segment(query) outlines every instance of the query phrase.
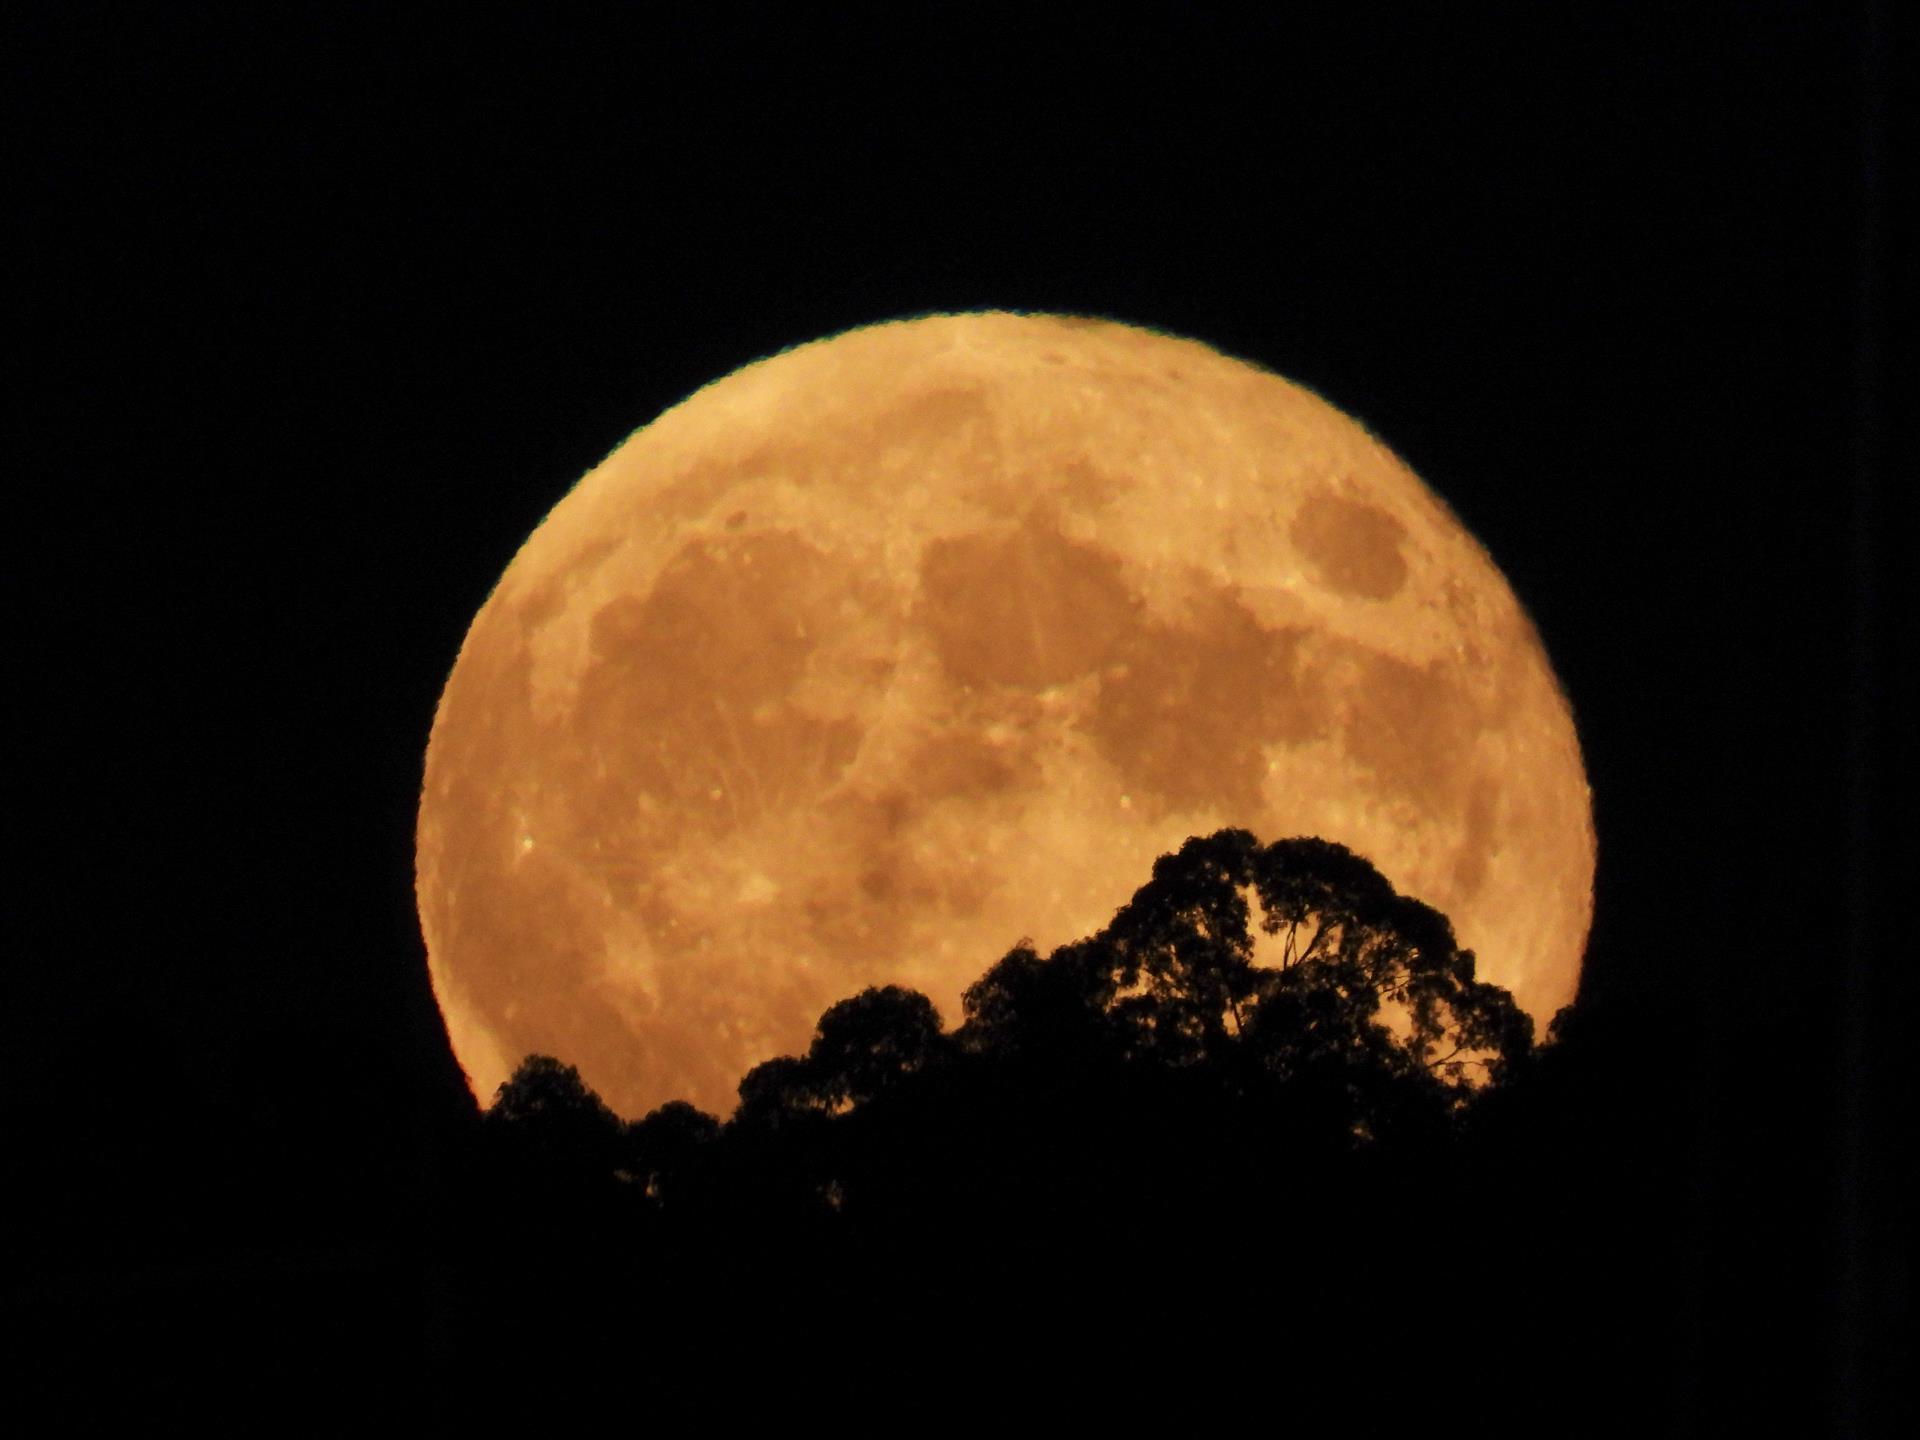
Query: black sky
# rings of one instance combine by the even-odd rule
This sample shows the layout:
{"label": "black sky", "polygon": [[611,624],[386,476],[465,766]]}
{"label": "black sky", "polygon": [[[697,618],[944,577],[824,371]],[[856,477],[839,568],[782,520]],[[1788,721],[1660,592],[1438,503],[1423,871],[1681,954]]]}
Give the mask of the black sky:
{"label": "black sky", "polygon": [[[1887,134],[1875,117],[1893,65],[1871,6],[1690,4],[1268,7],[1251,18],[1172,7],[707,3],[696,5],[37,5],[11,12],[7,52],[20,411],[7,501],[14,746],[6,913],[8,1122],[89,1188],[134,1156],[198,1156],[206,1235],[236,1234],[287,1170],[295,1130],[336,1214],[373,1215],[414,1183],[419,1135],[450,1083],[411,910],[411,824],[431,711],[468,621],[529,529],[583,471],[658,411],[749,359],[857,324],[930,310],[999,307],[1099,313],[1196,337],[1306,383],[1366,422],[1449,501],[1512,579],[1570,692],[1591,769],[1601,856],[1593,991],[1689,1018],[1693,1050],[1636,1060],[1673,1066],[1695,1130],[1703,1317],[1768,1291],[1753,1256],[1792,1278],[1794,1342],[1825,1355],[1861,1320],[1893,1159],[1892,970],[1879,946],[1904,679],[1892,666],[1891,379]],[[130,1235],[110,1259],[61,1258],[54,1226],[35,1264],[136,1263],[167,1240]]]}

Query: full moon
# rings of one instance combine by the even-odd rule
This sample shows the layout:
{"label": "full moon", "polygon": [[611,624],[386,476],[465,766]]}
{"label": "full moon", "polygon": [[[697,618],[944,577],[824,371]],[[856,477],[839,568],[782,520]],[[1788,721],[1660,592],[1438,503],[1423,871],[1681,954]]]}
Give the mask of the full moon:
{"label": "full moon", "polygon": [[1439,499],[1363,427],[1305,389],[1196,342],[1118,323],[1060,316],[984,313],[925,317],[855,330],[756,362],[701,390],[633,435],[559,502],[514,558],[467,633],[433,721],[417,830],[417,895],[432,981],[458,1057],[483,1100],[527,1053],[558,1055],[628,1117],[677,1097],[728,1114],[742,1073],[763,1059],[803,1051],[822,1009],[873,984],[922,989],[952,1023],[964,988],[1021,939],[1044,951],[1102,928],[1166,851],[1225,826],[1340,841],[1452,919],[1463,947],[1540,1022],[1573,997],[1590,922],[1595,851],[1589,794],[1571,712],[1529,620],[1494,563]]}

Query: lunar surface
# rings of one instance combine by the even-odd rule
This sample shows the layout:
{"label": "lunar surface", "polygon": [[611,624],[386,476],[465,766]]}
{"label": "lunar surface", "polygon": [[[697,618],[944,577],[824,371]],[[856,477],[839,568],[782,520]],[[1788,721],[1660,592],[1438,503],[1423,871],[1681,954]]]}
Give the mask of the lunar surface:
{"label": "lunar surface", "polygon": [[927,317],[857,330],[753,364],[705,388],[634,435],[567,493],[514,559],[468,633],[433,722],[417,836],[417,893],[433,983],[458,1056],[484,1101],[526,1053],[558,1055],[628,1117],[678,1097],[725,1115],[753,1063],[804,1049],[821,1010],[871,984],[921,988],[954,1023],[962,989],[1019,940],[1046,949],[1096,931],[1184,838],[1232,825],[1271,839],[1316,834],[1367,855],[1398,888],[1442,909],[1490,977],[1541,1022],[1573,996],[1590,919],[1594,854],[1590,801],[1571,714],[1529,620],[1486,553],[1412,473],[1358,424],[1304,389],[1201,344],[1111,322],[993,313]]}

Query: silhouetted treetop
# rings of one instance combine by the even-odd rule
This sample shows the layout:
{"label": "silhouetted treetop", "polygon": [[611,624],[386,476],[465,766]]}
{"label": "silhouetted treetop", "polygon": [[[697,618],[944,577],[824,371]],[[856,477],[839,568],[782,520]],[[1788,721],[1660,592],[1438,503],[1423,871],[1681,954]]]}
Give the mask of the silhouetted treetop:
{"label": "silhouetted treetop", "polygon": [[1435,909],[1397,893],[1370,863],[1340,845],[1309,837],[1261,844],[1247,831],[1230,829],[1194,839],[1157,861],[1151,877],[1100,933],[1041,958],[1028,946],[1012,951],[966,993],[963,1041],[972,1051],[1005,1055],[1039,1048],[1102,1049],[1117,1059],[1173,1066],[1214,1065],[1261,1072],[1269,1081],[1314,1076],[1349,1090],[1423,1087],[1455,1106],[1483,1079],[1497,1079],[1532,1047],[1532,1023],[1504,989],[1476,979],[1473,954],[1458,948],[1448,920]]}
{"label": "silhouetted treetop", "polygon": [[818,1081],[817,1072],[806,1057],[785,1056],[771,1059],[753,1067],[742,1079],[738,1089],[740,1104],[731,1123],[734,1128],[775,1129],[830,1115],[832,1109]]}
{"label": "silhouetted treetop", "polygon": [[627,1126],[620,1175],[637,1186],[648,1199],[662,1204],[673,1203],[722,1135],[721,1121],[685,1101],[671,1101]]}
{"label": "silhouetted treetop", "polygon": [[1116,980],[1105,946],[1096,937],[1061,946],[1043,959],[1028,942],[1015,947],[963,993],[965,1020],[957,1039],[968,1052],[1005,1058],[1052,1059],[1065,1063],[1106,1054],[1111,1048],[1107,1013],[1115,998]]}
{"label": "silhouetted treetop", "polygon": [[499,1086],[487,1118],[497,1125],[600,1128],[621,1122],[586,1084],[575,1067],[550,1056],[536,1054],[525,1057],[509,1079]]}
{"label": "silhouetted treetop", "polygon": [[830,1105],[865,1104],[938,1059],[945,1044],[940,1018],[928,996],[909,989],[890,985],[864,991],[829,1008],[821,1017],[807,1058],[818,1074],[817,1084]]}
{"label": "silhouetted treetop", "polygon": [[821,1018],[806,1056],[778,1058],[757,1066],[741,1081],[741,1115],[747,1123],[779,1125],[810,1115],[829,1115],[868,1103],[939,1061],[948,1045],[936,1007],[926,995],[900,986],[872,987],[829,1008]]}
{"label": "silhouetted treetop", "polygon": [[493,1105],[483,1117],[487,1130],[524,1158],[536,1159],[552,1167],[595,1172],[611,1170],[621,1147],[624,1124],[583,1081],[577,1069],[550,1056],[534,1055],[524,1058],[511,1077],[498,1088]]}
{"label": "silhouetted treetop", "polygon": [[941,1173],[964,1148],[978,1166],[1054,1165],[1047,1156],[1106,1146],[1106,1159],[1082,1161],[1100,1185],[1131,1185],[1150,1172],[1126,1153],[1148,1130],[1188,1147],[1209,1134],[1227,1148],[1283,1144],[1290,1135],[1319,1155],[1395,1134],[1438,1136],[1488,1082],[1499,1082],[1532,1050],[1532,1023],[1503,988],[1481,981],[1442,913],[1397,891],[1366,859],[1317,837],[1262,843],[1245,830],[1229,829],[1189,841],[1156,861],[1150,877],[1100,932],[1041,955],[1028,943],[1015,947],[964,993],[964,1024],[949,1034],[929,997],[901,986],[872,987],[825,1010],[805,1054],[766,1060],[741,1079],[739,1109],[728,1124],[679,1102],[623,1127],[567,1064],[530,1056],[501,1089],[486,1123],[518,1153],[621,1179],[657,1207],[672,1210],[684,1195],[729,1193],[780,1206],[842,1205]]}

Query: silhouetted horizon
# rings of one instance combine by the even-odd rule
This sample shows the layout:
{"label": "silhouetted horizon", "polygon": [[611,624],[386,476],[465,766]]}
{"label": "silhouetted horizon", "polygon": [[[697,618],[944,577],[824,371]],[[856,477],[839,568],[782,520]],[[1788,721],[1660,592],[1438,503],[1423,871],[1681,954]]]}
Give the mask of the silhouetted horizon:
{"label": "silhouetted horizon", "polygon": [[[1223,851],[1238,877],[1225,893],[1208,897],[1218,912],[1208,918],[1243,928],[1234,938],[1210,936],[1207,943],[1228,946],[1241,973],[1227,1016],[1237,1028],[1251,1022],[1259,981],[1303,963],[1321,967],[1361,922],[1356,910],[1323,916],[1322,905],[1347,886],[1349,907],[1366,903],[1371,927],[1416,927],[1422,942],[1447,953],[1456,972],[1428,978],[1419,1015],[1411,1014],[1405,986],[1381,994],[1410,1043],[1430,1048],[1448,1023],[1463,1024],[1454,1011],[1439,1019],[1440,990],[1452,985],[1454,1001],[1464,1007],[1471,992],[1482,1010],[1471,1037],[1459,1041],[1448,1056],[1420,1061],[1444,1070],[1457,1084],[1472,1066],[1483,1080],[1501,1063],[1515,1063],[1531,1043],[1536,1026],[1504,987],[1475,979],[1475,954],[1457,948],[1448,918],[1411,896],[1399,895],[1368,859],[1339,843],[1312,836],[1294,836],[1262,847],[1247,830],[1223,829],[1207,837],[1194,836],[1156,862],[1154,880],[1140,887],[1101,932],[1056,948],[1044,961],[1025,940],[992,965],[962,997],[967,1021],[949,1032],[931,999],[910,987],[887,984],[841,998],[821,1017],[823,1027],[875,995],[914,1005],[929,1054],[943,1045],[974,1046],[988,1018],[975,1008],[1007,1004],[994,990],[1013,971],[1029,976],[1044,969],[1081,970],[1097,947],[1125,946],[1143,908],[1165,904],[1166,877],[1209,851]],[[799,1075],[824,1061],[812,1053],[807,1057],[771,1057],[741,1077],[741,1095],[764,1094],[776,1075]],[[526,1054],[489,1100],[467,1085],[479,1109],[487,1112],[520,1090],[518,1082],[529,1067],[548,1075],[555,1064],[579,1076],[565,1056]],[[1257,857],[1268,866],[1300,871],[1287,877],[1291,890],[1272,890],[1281,877],[1269,875],[1265,890],[1249,868]],[[1147,988],[1136,959],[1110,961],[1132,987]],[[691,1108],[685,1096],[673,1096],[656,1108]],[[1298,927],[1309,917],[1320,924],[1317,933],[1302,937]],[[849,1102],[830,1082],[830,1110]],[[1278,954],[1261,954],[1263,933],[1281,948]],[[1136,1019],[1150,993],[1130,997]],[[595,1105],[606,1103],[580,1080]],[[818,1030],[813,1045],[831,1042]]]}

